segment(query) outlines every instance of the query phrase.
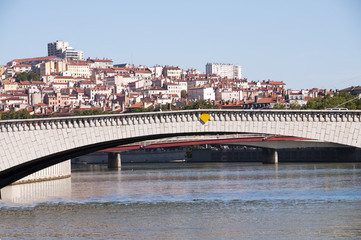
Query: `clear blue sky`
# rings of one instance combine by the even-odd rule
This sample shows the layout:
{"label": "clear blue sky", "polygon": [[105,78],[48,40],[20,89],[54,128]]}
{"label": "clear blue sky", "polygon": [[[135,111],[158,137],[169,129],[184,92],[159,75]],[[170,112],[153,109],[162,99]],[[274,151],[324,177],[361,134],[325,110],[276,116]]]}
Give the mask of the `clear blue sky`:
{"label": "clear blue sky", "polygon": [[58,40],[68,41],[75,49],[84,51],[85,57],[111,58],[116,63],[133,63],[137,65],[174,65],[185,69],[194,67],[205,73],[205,63],[210,62],[233,63],[243,67],[243,76],[251,80],[264,80],[284,81],[289,89],[314,88],[340,89],[353,85],[361,85],[361,0],[273,0],[236,1],[225,0],[221,1],[205,0],[160,1],[156,0],[129,1],[109,0],[95,1],[65,0],[61,1],[37,0],[0,0],[0,64],[5,64],[12,59],[43,56],[47,56],[47,43]]}

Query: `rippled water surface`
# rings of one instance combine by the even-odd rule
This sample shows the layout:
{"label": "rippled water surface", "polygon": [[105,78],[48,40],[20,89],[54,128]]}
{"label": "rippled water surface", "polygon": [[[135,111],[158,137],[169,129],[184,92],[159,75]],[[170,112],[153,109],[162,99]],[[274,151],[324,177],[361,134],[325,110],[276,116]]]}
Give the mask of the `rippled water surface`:
{"label": "rippled water surface", "polygon": [[0,203],[0,239],[14,238],[33,239],[170,239],[361,239],[361,164],[356,163],[344,164],[287,164],[269,165],[230,163],[197,164],[185,163],[149,164],[124,165],[121,171],[108,170],[106,166],[94,165],[72,166],[73,171],[71,179],[10,186],[1,190],[2,196]]}

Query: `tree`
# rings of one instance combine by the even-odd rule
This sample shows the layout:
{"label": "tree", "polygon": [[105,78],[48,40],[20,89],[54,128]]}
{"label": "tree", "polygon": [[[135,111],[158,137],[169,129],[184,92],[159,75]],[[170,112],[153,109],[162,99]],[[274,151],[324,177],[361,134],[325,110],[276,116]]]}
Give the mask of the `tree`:
{"label": "tree", "polygon": [[40,77],[37,73],[33,72],[30,72],[27,77],[28,80],[31,81],[40,81]]}
{"label": "tree", "polygon": [[212,104],[212,102],[204,100],[199,100],[197,101],[186,105],[181,109],[185,110],[194,109],[217,109],[220,107],[217,105]]}
{"label": "tree", "polygon": [[291,109],[300,109],[303,107],[301,105],[296,102],[295,103],[291,103],[289,107]]}
{"label": "tree", "polygon": [[30,115],[29,111],[25,109],[23,110],[16,111],[14,110],[10,110],[9,112],[3,113],[1,114],[1,118],[2,120],[19,119],[27,119],[32,118],[32,115]]}
{"label": "tree", "polygon": [[101,115],[105,113],[99,109],[88,109],[90,110],[79,111],[81,110],[76,110],[74,114],[76,116],[94,115]]}
{"label": "tree", "polygon": [[285,105],[280,103],[276,103],[273,107],[273,109],[286,109]]}
{"label": "tree", "polygon": [[16,74],[16,78],[15,81],[18,82],[23,81],[27,81],[28,77],[28,73],[26,72],[21,72],[23,73]]}
{"label": "tree", "polygon": [[350,110],[361,110],[361,99],[357,99],[357,97],[345,92],[339,92],[341,93],[337,93],[332,97],[329,95],[327,95],[323,98],[310,99],[304,107],[304,109],[321,109],[334,108],[339,106],[342,107],[346,108]]}
{"label": "tree", "polygon": [[40,77],[37,73],[33,72],[28,72],[30,73],[24,72],[20,73],[16,75],[16,80],[15,80],[16,82],[25,81],[40,81]]}

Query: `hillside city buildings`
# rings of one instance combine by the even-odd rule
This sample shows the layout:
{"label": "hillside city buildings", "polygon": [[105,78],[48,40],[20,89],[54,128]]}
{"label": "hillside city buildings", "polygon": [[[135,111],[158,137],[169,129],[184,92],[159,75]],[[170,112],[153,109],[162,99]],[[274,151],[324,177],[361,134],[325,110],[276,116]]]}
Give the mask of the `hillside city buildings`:
{"label": "hillside city buildings", "polygon": [[[74,50],[67,42],[59,40],[48,44],[48,56],[10,60],[6,65],[0,65],[0,112],[15,110],[27,109],[31,114],[70,114],[77,110],[98,109],[117,112],[132,111],[138,108],[154,108],[166,104],[169,108],[182,106],[195,100],[208,100],[222,108],[229,109],[241,109],[272,108],[277,104],[297,104],[304,105],[310,99],[324,96],[330,92],[323,89],[291,90],[286,88],[285,82],[271,80],[253,81],[241,77],[241,67],[230,64],[207,63],[205,74],[196,69],[183,69],[177,66],[136,66],[128,64],[115,64],[111,59],[83,58],[83,51]],[[40,77],[40,81],[16,79],[23,73],[37,73]]]}

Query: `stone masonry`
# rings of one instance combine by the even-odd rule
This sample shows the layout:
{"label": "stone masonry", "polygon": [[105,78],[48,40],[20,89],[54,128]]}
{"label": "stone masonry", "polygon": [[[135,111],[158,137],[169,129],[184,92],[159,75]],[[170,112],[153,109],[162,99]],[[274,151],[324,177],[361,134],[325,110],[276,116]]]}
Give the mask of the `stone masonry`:
{"label": "stone masonry", "polygon": [[[144,139],[178,135],[192,134],[253,133],[258,133],[300,137],[329,142],[361,148],[361,111],[273,110],[200,110],[175,111],[91,116],[33,119],[0,121],[0,183],[2,171],[30,162],[36,164],[36,160],[51,155],[69,151],[76,155],[78,150],[90,146],[96,151],[99,144],[109,143],[106,147],[115,146],[131,138],[140,138]],[[210,119],[205,123],[199,119],[202,113],[210,114]]]}

